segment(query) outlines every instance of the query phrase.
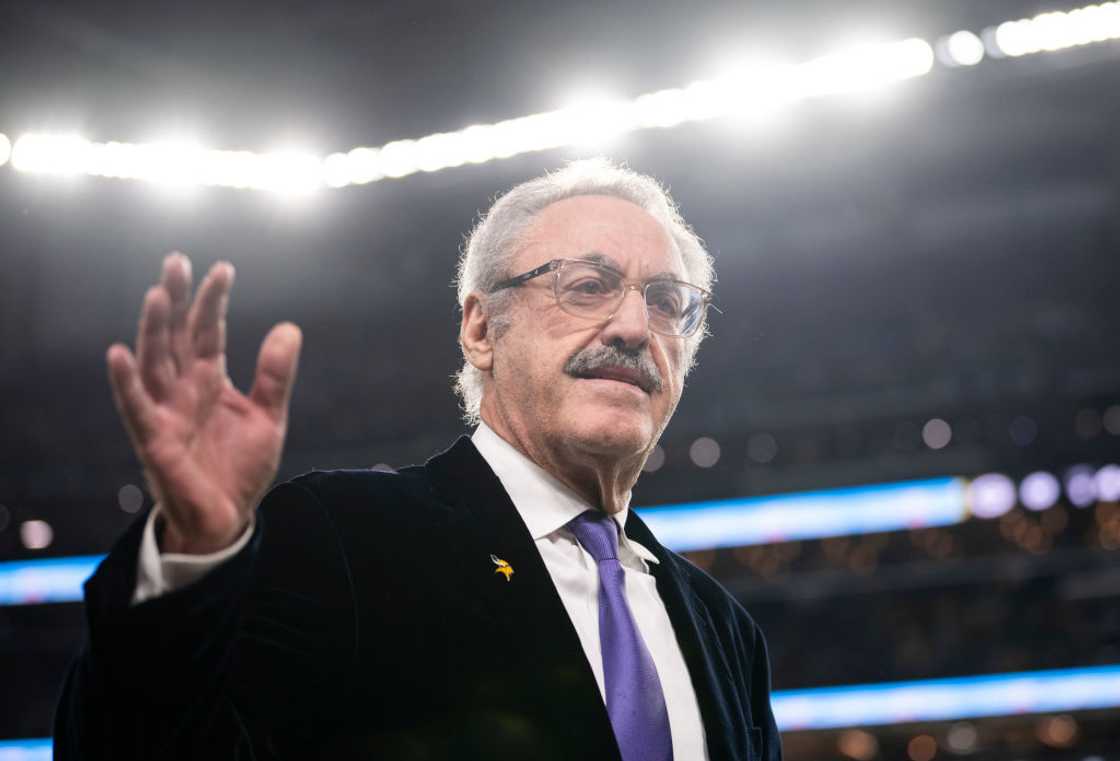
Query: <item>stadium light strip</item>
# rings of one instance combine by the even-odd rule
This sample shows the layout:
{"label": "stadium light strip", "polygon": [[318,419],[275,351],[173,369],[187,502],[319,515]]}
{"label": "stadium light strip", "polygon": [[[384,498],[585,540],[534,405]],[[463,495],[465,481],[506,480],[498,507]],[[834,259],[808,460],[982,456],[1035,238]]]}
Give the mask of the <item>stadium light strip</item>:
{"label": "stadium light strip", "polygon": [[949,68],[975,65],[986,57],[1012,58],[1120,39],[1120,2],[1111,2],[1005,22],[976,34],[965,29],[941,38],[933,45],[919,38],[853,47],[799,64],[759,64],[729,71],[716,78],[645,94],[631,100],[595,99],[567,108],[370,147],[360,147],[322,157],[297,151],[266,153],[207,149],[200,145],[178,142],[141,143],[93,142],[79,136],[35,133],[23,135],[13,144],[0,133],[0,166],[8,159],[18,171],[58,175],[87,175],[147,181],[176,186],[211,186],[267,190],[283,195],[301,195],[327,187],[338,188],[495,160],[535,151],[597,143],[636,130],[666,128],[724,117],[754,120],[795,103],[813,98],[872,90],[929,73],[937,62]]}
{"label": "stadium light strip", "polygon": [[[1085,509],[1098,502],[1120,502],[1120,464],[1110,463],[1097,468],[1081,463],[1066,469],[1061,481],[1057,475],[1038,470],[1024,477],[1018,487],[1010,477],[1001,473],[985,473],[972,478],[953,476],[814,491],[635,508],[664,545],[679,552],[916,529],[957,524],[969,519],[991,520],[1001,517],[1019,504],[1031,511],[1047,510],[1060,500],[1063,480],[1066,500],[1075,509]],[[90,555],[0,562],[0,606],[79,602],[82,598],[82,586],[104,556]]]}
{"label": "stadium light strip", "polygon": [[0,562],[0,606],[77,602],[82,601],[82,586],[103,559],[104,555],[89,555],[19,561]]}
{"label": "stadium light strip", "polygon": [[52,761],[53,754],[51,738],[0,740],[0,761]]}
{"label": "stadium light strip", "polygon": [[962,478],[947,477],[869,486],[839,488],[803,493],[786,494],[644,508],[636,510],[661,543],[677,552],[725,547],[732,547],[949,525],[963,522],[968,516],[968,481]]}
{"label": "stadium light strip", "polygon": [[[772,693],[772,705],[779,730],[784,732],[972,719],[997,716],[1089,710],[1120,706],[1120,665],[1109,665],[1071,669],[1013,673],[930,680],[779,691]],[[32,739],[0,741],[0,761],[50,761],[52,746],[50,738]]]}
{"label": "stadium light strip", "polygon": [[[968,515],[966,478],[945,478],[767,496],[642,508],[637,510],[665,546],[676,551],[756,544],[947,525],[964,521]],[[81,602],[83,584],[104,556],[88,555],[0,563],[0,606]]]}
{"label": "stadium light strip", "polygon": [[961,677],[931,680],[820,688],[774,692],[772,704],[779,729],[789,731],[944,721],[1010,715],[1088,710],[1120,707],[1120,664],[1082,668]]}
{"label": "stadium light strip", "polygon": [[[906,530],[958,524],[972,517],[983,520],[997,519],[1019,504],[1036,511],[1051,508],[1060,498],[1061,487],[1058,476],[1038,470],[1026,476],[1018,486],[1005,474],[989,473],[970,478],[954,476],[794,493],[634,508],[667,548],[680,552]],[[90,555],[0,562],[0,606],[79,602],[82,598],[82,586],[104,556]],[[1084,463],[1067,468],[1064,475],[1066,501],[1075,508],[1084,509],[1098,501],[1120,501],[1120,465],[1110,463],[1096,469]],[[1043,481],[1044,495],[1036,487]]]}

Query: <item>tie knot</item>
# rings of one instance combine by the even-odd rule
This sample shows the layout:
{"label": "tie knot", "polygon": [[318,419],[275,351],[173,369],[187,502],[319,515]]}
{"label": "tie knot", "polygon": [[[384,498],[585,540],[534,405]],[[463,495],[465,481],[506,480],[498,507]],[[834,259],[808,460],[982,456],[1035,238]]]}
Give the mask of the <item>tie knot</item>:
{"label": "tie knot", "polygon": [[568,526],[584,549],[598,562],[610,559],[618,559],[619,530],[617,522],[605,513],[593,509],[584,512],[569,522]]}

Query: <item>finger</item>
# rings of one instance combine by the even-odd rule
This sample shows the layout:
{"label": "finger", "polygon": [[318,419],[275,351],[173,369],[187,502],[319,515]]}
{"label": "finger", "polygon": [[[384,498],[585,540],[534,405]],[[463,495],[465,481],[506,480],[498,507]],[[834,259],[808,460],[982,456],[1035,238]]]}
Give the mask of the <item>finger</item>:
{"label": "finger", "polygon": [[134,447],[139,452],[141,448],[155,430],[155,404],[144,388],[136,362],[128,348],[121,344],[114,344],[109,349],[106,356],[111,387],[115,403]]}
{"label": "finger", "polygon": [[249,398],[263,408],[277,422],[285,421],[296,374],[302,341],[302,333],[296,324],[286,322],[276,325],[265,338],[260,350],[253,384]]}
{"label": "finger", "polygon": [[234,267],[226,262],[218,262],[210,270],[200,286],[188,316],[188,330],[190,337],[191,356],[201,358],[213,358],[221,355],[225,352],[226,315],[228,307],[229,294],[234,278]]}
{"label": "finger", "polygon": [[192,266],[189,258],[181,253],[173,252],[164,258],[161,279],[161,283],[170,296],[170,355],[178,371],[185,367],[190,355],[190,342],[186,327],[189,307],[192,282]]}
{"label": "finger", "polygon": [[157,285],[150,288],[146,294],[143,305],[137,339],[137,358],[141,379],[149,395],[156,401],[163,400],[170,391],[174,378],[174,367],[170,354],[169,312],[170,308],[168,294],[162,286]]}

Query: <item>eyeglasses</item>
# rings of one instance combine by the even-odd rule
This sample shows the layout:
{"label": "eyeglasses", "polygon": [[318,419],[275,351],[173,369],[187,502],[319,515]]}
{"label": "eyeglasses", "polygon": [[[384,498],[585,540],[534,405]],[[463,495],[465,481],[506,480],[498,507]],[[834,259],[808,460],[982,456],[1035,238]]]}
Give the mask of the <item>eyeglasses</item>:
{"label": "eyeglasses", "polygon": [[612,319],[621,306],[628,290],[636,290],[643,295],[650,329],[662,335],[678,337],[689,337],[700,327],[712,298],[709,292],[686,282],[665,278],[638,281],[625,279],[616,269],[590,261],[577,259],[554,259],[532,270],[500,282],[491,289],[491,293],[508,288],[518,287],[530,280],[550,272],[554,273],[553,288],[558,306],[564,311],[575,316],[604,321]]}

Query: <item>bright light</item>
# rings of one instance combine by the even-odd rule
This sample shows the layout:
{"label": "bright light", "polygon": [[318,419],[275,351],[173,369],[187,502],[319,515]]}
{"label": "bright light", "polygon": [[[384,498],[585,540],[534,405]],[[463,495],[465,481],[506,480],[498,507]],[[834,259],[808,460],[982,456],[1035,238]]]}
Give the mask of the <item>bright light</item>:
{"label": "bright light", "polygon": [[634,117],[636,126],[641,129],[674,127],[687,121],[686,104],[686,98],[683,89],[667,89],[640,96],[634,103]]}
{"label": "bright light", "polygon": [[202,158],[202,166],[199,174],[202,184],[243,189],[260,187],[261,159],[260,155],[245,151],[207,151]]}
{"label": "bright light", "polygon": [[1120,38],[1120,3],[1112,2],[1099,5],[1092,5],[1066,12],[1047,12],[1031,18],[1005,22],[996,27],[990,37],[1000,54],[1011,57],[1016,57],[1042,52],[1049,52]]}
{"label": "bright light", "polygon": [[796,91],[800,96],[807,97],[874,90],[894,82],[924,75],[932,69],[935,59],[932,47],[924,40],[913,38],[902,41],[862,46],[812,60],[797,67],[794,75]]}
{"label": "bright light", "polygon": [[1070,503],[1079,508],[1085,508],[1092,504],[1097,498],[1097,488],[1096,475],[1092,468],[1084,465],[1076,465],[1065,472],[1065,490]]}
{"label": "bright light", "polygon": [[327,156],[323,162],[324,181],[327,186],[333,188],[343,187],[353,182],[353,177],[351,164],[348,154],[334,153]]}
{"label": "bright light", "polygon": [[[1078,668],[977,675],[914,681],[804,688],[796,690],[777,690],[772,693],[772,705],[777,727],[781,732],[943,721],[956,719],[1093,710],[1120,706],[1120,667],[1112,664]],[[50,761],[52,742],[49,737],[23,740],[0,740],[0,760]],[[975,747],[976,731],[971,725],[956,724],[950,731],[947,740],[951,750],[965,752]]]}
{"label": "bright light", "polygon": [[710,80],[696,81],[682,88],[665,89],[626,100],[595,94],[581,96],[559,110],[534,114],[490,124],[473,125],[457,132],[434,134],[414,140],[399,140],[377,148],[357,148],[346,154],[332,154],[322,164],[322,183],[334,188],[476,163],[566,146],[599,146],[615,137],[635,130],[665,128],[732,115],[754,119],[769,115],[783,105],[805,97],[874,89],[888,83],[923,75],[931,69],[934,61],[932,48],[924,40],[912,39],[898,42],[866,46],[797,66],[757,63],[735,67]]}
{"label": "bright light", "polygon": [[[597,94],[591,94],[576,97],[564,108],[549,115],[547,133],[553,134],[540,148],[550,147],[550,143],[590,147],[600,147],[614,138],[635,128],[634,103]],[[531,143],[529,149],[534,149]]]}
{"label": "bright light", "polygon": [[23,740],[0,740],[0,761],[50,761],[53,757],[53,744],[51,738],[36,738]]}
{"label": "bright light", "polygon": [[495,137],[496,131],[492,125],[473,125],[461,131],[461,144],[464,160],[468,163],[478,164],[492,160],[498,153],[498,148]]}
{"label": "bright light", "polygon": [[432,172],[447,168],[459,166],[466,162],[462,148],[462,137],[460,133],[437,133],[423,138],[417,142],[416,146],[419,156],[417,164],[421,171]]}
{"label": "bright light", "polygon": [[385,177],[380,160],[380,150],[359,147],[349,151],[346,155],[349,166],[351,181],[356,184],[365,184],[381,179]]}
{"label": "bright light", "polygon": [[27,549],[36,550],[43,549],[49,546],[53,540],[54,532],[50,524],[45,521],[36,519],[23,522],[20,527],[20,533],[21,541]]}
{"label": "bright light", "polygon": [[1045,510],[1057,503],[1061,493],[1061,487],[1057,478],[1050,473],[1043,471],[1036,471],[1025,477],[1019,487],[1019,498],[1024,507],[1033,511]]}
{"label": "bright light", "polygon": [[1083,710],[1120,706],[1120,666],[1106,665],[1085,668],[983,675],[916,681],[775,691],[772,696],[773,711],[779,729],[784,731],[942,721],[959,719]]}
{"label": "bright light", "polygon": [[90,143],[77,135],[51,135],[30,133],[20,136],[12,150],[11,160],[14,168],[20,171],[61,175],[69,175],[83,173],[87,170],[90,153]]}
{"label": "bright light", "polygon": [[629,110],[632,129],[672,127],[679,124],[716,118],[731,112],[737,105],[743,105],[739,99],[750,97],[744,83],[729,79],[725,80],[698,80],[683,88],[663,90],[641,96],[634,101]]}
{"label": "bright light", "polygon": [[145,145],[142,152],[147,163],[148,167],[143,177],[157,183],[175,186],[198,185],[199,181],[197,174],[200,166],[203,153],[203,146],[191,141],[175,141],[169,140]]}
{"label": "bright light", "polygon": [[1095,485],[1098,498],[1105,501],[1115,502],[1120,501],[1120,465],[1112,464],[1104,466],[1098,470],[1095,476]]}
{"label": "bright light", "polygon": [[718,99],[719,111],[713,111],[712,116],[730,115],[737,124],[753,125],[768,122],[787,105],[797,98],[797,69],[793,65],[764,60],[740,62],[725,69],[723,73],[712,82],[710,90]]}
{"label": "bright light", "polygon": [[312,154],[295,151],[281,151],[260,156],[260,171],[256,179],[256,187],[285,196],[300,196],[308,194],[323,187],[324,183],[322,161]]}
{"label": "bright light", "polygon": [[0,562],[0,606],[71,602],[82,601],[82,585],[92,574],[104,556],[79,556],[8,562]]}
{"label": "bright light", "polygon": [[976,477],[969,485],[967,491],[967,496],[969,508],[972,514],[980,518],[996,518],[1008,512],[1014,507],[1016,499],[1016,491],[1014,483],[1005,474],[991,473]]}
{"label": "bright light", "polygon": [[918,38],[857,46],[797,64],[753,61],[730,66],[712,78],[623,99],[592,95],[561,109],[409,139],[396,140],[380,147],[359,147],[322,158],[303,153],[266,154],[207,149],[192,143],[166,142],[148,144],[92,143],[76,136],[27,134],[12,144],[0,134],[0,166],[8,159],[18,171],[61,175],[80,174],[142,180],[171,185],[203,185],[269,190],[282,195],[302,195],[323,187],[338,188],[506,158],[525,153],[570,146],[596,146],[634,130],[669,128],[688,123],[731,117],[749,122],[764,120],[786,105],[813,97],[879,91],[892,83],[929,74],[938,57],[946,66],[973,66],[986,56],[1013,57],[1120,39],[1120,1],[1047,14],[1011,21],[975,33],[962,29],[938,41],[936,54],[930,43]]}
{"label": "bright light", "polygon": [[94,143],[75,136],[31,133],[20,137],[12,151],[12,164],[18,171],[58,175],[81,174],[124,179],[133,179],[174,186],[207,185],[268,190],[287,195],[307,193],[325,185],[323,163],[313,155],[289,151],[270,154],[255,154],[250,152],[207,150],[195,142],[171,141],[137,144],[115,142]]}
{"label": "bright light", "polygon": [[400,178],[419,171],[418,154],[416,149],[417,141],[413,140],[400,140],[388,144],[382,147],[379,152],[379,162],[382,174],[387,177]]}
{"label": "bright light", "polygon": [[[892,483],[861,487],[850,487],[792,494],[780,494],[705,502],[638,508],[638,512],[663,544],[677,552],[724,547],[736,547],[776,542],[903,530],[919,527],[953,525],[966,519],[964,479],[938,478],[928,480]],[[715,452],[714,441],[708,440],[707,448],[709,456]]]}
{"label": "bright light", "polygon": [[158,142],[142,144],[127,144],[112,142],[105,144],[89,143],[84,172],[93,175],[118,178],[137,179],[170,186],[189,186],[203,183],[199,173],[204,167],[204,150],[195,142],[166,140]]}
{"label": "bright light", "polygon": [[970,31],[961,30],[945,38],[939,46],[943,54],[945,62],[951,66],[972,66],[981,62],[985,54],[984,44],[980,37]]}

